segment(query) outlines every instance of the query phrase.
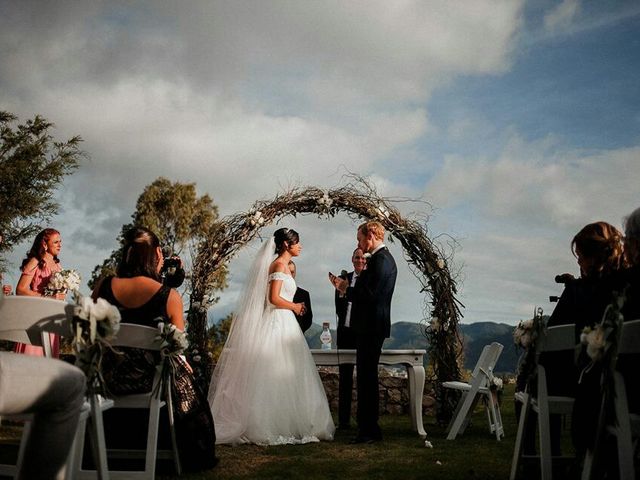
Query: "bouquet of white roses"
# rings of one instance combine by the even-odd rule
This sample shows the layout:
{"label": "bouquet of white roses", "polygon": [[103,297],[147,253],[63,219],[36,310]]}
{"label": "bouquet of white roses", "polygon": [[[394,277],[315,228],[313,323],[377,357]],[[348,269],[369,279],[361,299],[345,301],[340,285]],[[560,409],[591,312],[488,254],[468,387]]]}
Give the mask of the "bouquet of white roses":
{"label": "bouquet of white roses", "polygon": [[78,290],[81,282],[81,275],[75,270],[69,269],[59,271],[52,274],[45,290],[45,296],[52,296],[58,293],[66,293],[68,290],[73,292]]}
{"label": "bouquet of white roses", "polygon": [[158,332],[157,340],[161,341],[161,347],[160,352],[162,357],[176,357],[184,354],[184,352],[188,347],[188,341],[184,332],[180,330],[172,323],[158,322]]}
{"label": "bouquet of white roses", "polygon": [[535,329],[535,323],[534,319],[528,319],[530,320],[520,321],[513,333],[513,337],[515,345],[527,349],[532,343],[534,339]]}

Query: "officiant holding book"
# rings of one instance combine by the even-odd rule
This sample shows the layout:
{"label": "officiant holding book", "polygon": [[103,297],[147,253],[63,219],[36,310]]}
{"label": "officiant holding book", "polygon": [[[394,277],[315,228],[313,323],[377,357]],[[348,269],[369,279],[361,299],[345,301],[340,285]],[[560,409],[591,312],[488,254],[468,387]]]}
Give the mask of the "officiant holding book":
{"label": "officiant holding book", "polygon": [[[348,300],[345,294],[341,294],[337,289],[335,292],[335,304],[337,320],[337,345],[338,349],[356,349],[356,338],[354,330],[351,326],[353,305]],[[339,364],[339,401],[338,412],[339,424],[338,428],[343,429],[350,429],[350,424],[353,382],[354,364]],[[364,269],[366,265],[366,261],[363,251],[358,247],[353,252],[351,260],[354,270],[348,273],[345,271],[341,277],[347,280],[351,288],[355,285],[361,273]]]}

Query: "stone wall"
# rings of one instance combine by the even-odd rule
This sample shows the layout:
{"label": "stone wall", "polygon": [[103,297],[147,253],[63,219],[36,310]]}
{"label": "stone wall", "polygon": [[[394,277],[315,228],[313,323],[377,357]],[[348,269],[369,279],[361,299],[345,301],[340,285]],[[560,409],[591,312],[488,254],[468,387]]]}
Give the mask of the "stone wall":
{"label": "stone wall", "polygon": [[[386,368],[380,368],[379,373],[379,411],[381,415],[386,414],[409,414],[409,395],[408,380],[406,374],[402,375],[391,373]],[[338,408],[338,384],[339,380],[338,369],[335,367],[319,367],[318,369],[324,385],[330,407],[333,412],[337,412]],[[423,414],[427,415],[431,415],[435,414],[435,404],[434,395],[431,390],[430,385],[426,384],[422,402]],[[356,384],[357,378],[354,378],[354,388],[352,394],[352,416],[356,416]]]}

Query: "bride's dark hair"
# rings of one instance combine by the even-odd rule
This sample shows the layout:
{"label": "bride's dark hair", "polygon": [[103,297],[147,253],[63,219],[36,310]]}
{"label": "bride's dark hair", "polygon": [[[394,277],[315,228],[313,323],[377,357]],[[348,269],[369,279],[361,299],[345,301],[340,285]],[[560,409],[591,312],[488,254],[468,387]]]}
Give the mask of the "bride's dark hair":
{"label": "bride's dark hair", "polygon": [[278,254],[282,253],[286,249],[285,242],[287,242],[289,246],[293,245],[299,242],[299,236],[297,232],[291,229],[282,228],[275,231],[274,233],[275,249],[275,253]]}

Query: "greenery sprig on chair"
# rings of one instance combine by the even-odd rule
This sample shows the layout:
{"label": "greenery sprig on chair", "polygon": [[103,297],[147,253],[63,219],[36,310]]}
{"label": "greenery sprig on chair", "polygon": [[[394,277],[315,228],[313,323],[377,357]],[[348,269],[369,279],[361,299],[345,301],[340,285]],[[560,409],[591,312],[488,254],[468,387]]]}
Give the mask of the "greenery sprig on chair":
{"label": "greenery sprig on chair", "polygon": [[[156,339],[161,342],[160,356],[162,360],[160,364],[162,381],[160,383],[166,388],[170,383],[172,377],[177,370],[179,359],[183,355],[189,345],[185,332],[178,329],[173,324],[160,321],[158,324],[158,334]],[[154,388],[160,388],[159,384]],[[162,393],[165,394],[164,390]]]}
{"label": "greenery sprig on chair", "polygon": [[517,383],[520,388],[524,388],[534,376],[536,363],[535,354],[535,346],[537,338],[545,327],[545,322],[542,308],[538,307],[534,310],[533,318],[525,321],[521,321],[515,329],[513,334],[514,342],[517,348],[524,349],[518,361],[516,372]]}
{"label": "greenery sprig on chair", "polygon": [[624,319],[622,312],[622,308],[626,300],[626,288],[622,293],[614,292],[614,299],[606,308],[601,322],[594,327],[585,327],[580,336],[580,342],[576,348],[576,356],[578,357],[584,349],[590,361],[583,369],[583,373],[589,371],[596,364],[601,363],[607,366],[609,371],[603,372],[603,387],[607,388],[608,380],[612,378],[613,372],[615,365],[615,358]]}

